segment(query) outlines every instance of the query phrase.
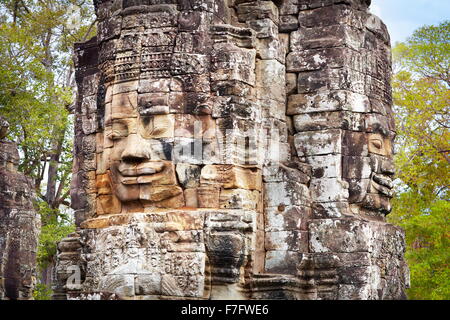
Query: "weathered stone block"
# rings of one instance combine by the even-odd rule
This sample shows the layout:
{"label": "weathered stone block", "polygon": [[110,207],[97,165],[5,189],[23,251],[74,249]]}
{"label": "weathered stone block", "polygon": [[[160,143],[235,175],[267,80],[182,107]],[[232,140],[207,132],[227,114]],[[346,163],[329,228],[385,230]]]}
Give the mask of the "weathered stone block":
{"label": "weathered stone block", "polygon": [[212,18],[212,14],[208,12],[194,11],[184,11],[179,14],[178,20],[178,26],[181,31],[207,31],[206,27],[210,24],[208,22]]}
{"label": "weathered stone block", "polygon": [[286,94],[289,95],[297,93],[297,74],[295,73],[286,73]]}
{"label": "weathered stone block", "polygon": [[294,273],[302,258],[302,253],[296,252],[297,251],[292,252],[288,251],[276,251],[267,251],[266,254],[265,270],[267,273],[278,274],[290,274]]}
{"label": "weathered stone block", "polygon": [[258,90],[258,99],[269,99],[278,101],[282,102],[285,101],[286,93],[285,84],[285,68],[282,64],[275,60],[258,60],[256,66],[256,70],[258,86],[261,90]]}
{"label": "weathered stone block", "polygon": [[264,184],[264,203],[266,207],[293,206],[303,206],[309,203],[310,199],[310,193],[308,188],[304,185],[294,181],[288,181],[279,183],[272,182]]}
{"label": "weathered stone block", "polygon": [[312,179],[310,188],[311,190],[311,196],[314,201],[319,202],[336,202],[348,200],[349,196],[349,186],[347,182],[339,179],[341,178],[323,178],[319,179]]}
{"label": "weathered stone block", "polygon": [[319,70],[326,67],[331,68],[341,68],[349,64],[348,61],[353,58],[353,55],[351,49],[343,48],[327,48],[325,49],[310,49],[301,51],[297,51],[289,53],[286,59],[286,68],[288,72],[301,72]]}
{"label": "weathered stone block", "polygon": [[343,131],[343,137],[342,144],[343,142],[342,150],[342,154],[349,156],[359,156],[363,157],[368,155],[368,134],[361,132]]}
{"label": "weathered stone block", "polygon": [[367,93],[367,86],[368,78],[365,73],[352,69],[344,67],[345,68],[331,69],[325,69],[303,72],[299,74],[298,81],[298,93],[315,93],[327,90],[346,90],[363,95]]}
{"label": "weathered stone block", "polygon": [[[310,3],[301,5],[302,10],[300,10],[299,19],[300,26],[309,27],[327,26],[336,25],[349,25],[359,29],[365,28],[361,16],[365,13],[354,10],[345,3],[340,3],[333,5],[322,6],[321,1],[309,1]],[[329,5],[334,1],[328,1]],[[306,8],[315,10],[305,10]],[[360,0],[356,0],[355,2]]]}
{"label": "weathered stone block", "polygon": [[313,215],[315,219],[342,218],[346,216],[351,214],[348,202],[345,201],[341,202],[331,202],[313,203],[312,209]]}
{"label": "weathered stone block", "polygon": [[255,77],[254,72],[255,64],[256,50],[233,47],[220,47],[216,46],[211,58],[211,80],[213,81],[238,80],[249,84],[253,86],[255,83]]}
{"label": "weathered stone block", "polygon": [[361,113],[342,111],[336,112],[328,112],[308,113],[296,115],[294,117],[294,125],[296,130],[300,132],[305,131],[310,131],[332,129],[342,129],[356,131],[363,131],[365,126],[365,116]]}
{"label": "weathered stone block", "polygon": [[328,91],[326,92],[322,92],[310,94],[298,94],[289,96],[288,100],[287,113],[289,115],[295,115],[305,113],[329,111],[336,111],[345,110],[355,112],[368,112],[370,107],[369,99],[363,95],[348,91]]}
{"label": "weathered stone block", "polygon": [[172,55],[171,66],[171,71],[174,75],[183,74],[199,74],[206,73],[209,67],[209,61],[206,55],[195,54],[183,53],[175,53]]}
{"label": "weathered stone block", "polygon": [[303,184],[307,185],[309,183],[311,176],[311,168],[308,164],[292,163],[287,163],[288,167],[284,164],[275,165],[271,166],[265,166],[263,170],[263,182],[275,182],[294,181]]}
{"label": "weathered stone block", "polygon": [[170,92],[170,88],[171,80],[166,78],[161,78],[163,79],[143,79],[139,80],[138,93],[146,93],[163,92],[167,93]]}
{"label": "weathered stone block", "polygon": [[303,206],[281,206],[275,207],[267,208],[264,215],[265,219],[265,231],[280,231],[299,230],[306,231],[308,221],[312,218],[312,213],[311,208]]}
{"label": "weathered stone block", "polygon": [[201,184],[218,184],[227,189],[261,190],[262,185],[261,171],[256,168],[245,168],[228,165],[206,165],[201,172]]}
{"label": "weathered stone block", "polygon": [[197,189],[185,189],[184,192],[184,196],[187,209],[188,208],[199,208],[198,200],[198,196]]}
{"label": "weathered stone block", "polygon": [[361,30],[356,30],[344,25],[334,25],[330,26],[307,28],[301,28],[298,30],[291,33],[290,51],[298,51],[321,48],[344,47],[352,48],[352,49],[357,50],[361,47],[364,39],[364,34]]}
{"label": "weathered stone block", "polygon": [[[140,110],[142,105],[142,109],[146,107],[145,103],[141,98],[138,102],[138,96],[137,92],[127,93],[121,93],[113,95],[112,99],[111,108],[111,115],[110,115],[112,119],[120,119],[134,117],[138,117],[138,104]],[[105,116],[108,117],[108,114]]]}
{"label": "weathered stone block", "polygon": [[355,179],[347,178],[345,180],[348,182],[349,186],[349,202],[352,203],[358,203],[362,202],[365,197],[367,192],[369,192],[371,183],[370,179],[366,178],[359,178]]}
{"label": "weathered stone block", "polygon": [[197,190],[198,200],[198,206],[201,208],[219,208],[219,202],[220,188],[216,186],[210,185],[202,185],[204,186],[200,186]]}
{"label": "weathered stone block", "polygon": [[346,252],[350,253],[355,252],[366,252],[369,250],[372,233],[368,223],[361,220],[351,219],[323,219],[310,222],[309,229],[309,236],[311,240],[310,245],[310,252]]}
{"label": "weathered stone block", "polygon": [[285,0],[287,1],[283,1],[279,7],[279,11],[280,15],[294,15],[298,14],[299,10],[299,1],[297,0]]}
{"label": "weathered stone block", "polygon": [[329,129],[331,130],[313,131],[302,132],[295,135],[295,145],[297,152],[298,156],[314,156],[332,154],[341,154],[343,146],[342,143],[343,135],[343,131],[338,129]]}
{"label": "weathered stone block", "polygon": [[269,19],[277,23],[279,15],[277,6],[271,1],[262,1],[257,3],[256,2],[244,3],[237,5],[237,12],[238,18],[240,22],[245,22],[250,20],[265,19]]}
{"label": "weathered stone block", "polygon": [[294,15],[281,15],[280,17],[279,30],[281,32],[288,32],[292,31],[297,30],[299,25],[298,21],[298,17]]}
{"label": "weathered stone block", "polygon": [[271,19],[267,18],[266,19],[252,20],[248,22],[249,27],[255,30],[257,39],[258,38],[276,38],[278,35],[278,26]]}
{"label": "weathered stone block", "polygon": [[290,231],[282,231],[266,232],[265,237],[265,247],[267,251],[281,251],[308,252],[308,231],[303,231],[294,230]]}
{"label": "weathered stone block", "polygon": [[371,177],[372,169],[370,163],[370,158],[366,157],[344,156],[342,159],[342,175],[344,178],[355,179],[367,179]]}
{"label": "weathered stone block", "polygon": [[276,60],[284,65],[285,61],[286,53],[286,48],[283,44],[282,41],[277,38],[263,38],[257,40],[256,45],[257,57],[263,60]]}
{"label": "weathered stone block", "polygon": [[201,170],[200,166],[188,164],[178,163],[176,166],[176,171],[178,179],[183,188],[187,189],[192,188],[196,188],[199,186],[200,182],[200,176]]}
{"label": "weathered stone block", "polygon": [[260,193],[257,191],[253,191],[242,189],[226,189],[220,191],[219,204],[219,208],[224,209],[241,209],[256,210],[260,202]]}
{"label": "weathered stone block", "polygon": [[98,41],[101,42],[114,38],[119,36],[121,31],[122,17],[120,16],[114,16],[107,20],[99,22],[98,31]]}
{"label": "weathered stone block", "polygon": [[342,177],[342,157],[339,153],[335,155],[329,155],[313,156],[307,157],[307,162],[311,165],[312,169],[312,176],[314,179],[329,178],[338,178]]}
{"label": "weathered stone block", "polygon": [[100,215],[113,214],[117,214],[122,212],[122,208],[120,200],[115,196],[110,194],[106,195],[99,195],[97,199],[97,206],[96,204],[97,214]]}

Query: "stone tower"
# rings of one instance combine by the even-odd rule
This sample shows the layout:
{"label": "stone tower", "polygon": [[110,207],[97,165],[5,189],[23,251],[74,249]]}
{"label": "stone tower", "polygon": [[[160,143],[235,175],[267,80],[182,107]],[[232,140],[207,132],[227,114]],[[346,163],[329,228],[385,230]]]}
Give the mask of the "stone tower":
{"label": "stone tower", "polygon": [[401,299],[408,284],[408,271],[403,258],[405,246],[403,230],[386,223],[385,217],[391,210],[393,165],[392,156],[395,131],[392,113],[390,43],[385,24],[368,12],[369,0],[297,0],[263,1],[229,0],[94,0],[98,21],[98,36],[76,47],[78,98],[76,117],[72,196],[78,231],[60,243],[55,288],[56,299]]}
{"label": "stone tower", "polygon": [[19,163],[19,155],[16,144],[5,140],[8,129],[8,123],[0,117],[0,300],[6,299],[15,300],[27,300],[32,299],[32,294],[36,280],[36,257],[40,227],[40,217],[36,212],[33,206],[34,195],[34,187],[32,181],[16,170]]}

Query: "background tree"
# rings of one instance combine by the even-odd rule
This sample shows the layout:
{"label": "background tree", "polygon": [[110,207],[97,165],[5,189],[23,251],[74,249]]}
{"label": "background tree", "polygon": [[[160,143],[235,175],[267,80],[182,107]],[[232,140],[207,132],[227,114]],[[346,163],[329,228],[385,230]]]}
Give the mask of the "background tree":
{"label": "background tree", "polygon": [[393,85],[398,135],[397,140],[398,148],[396,158],[399,179],[398,192],[394,205],[394,210],[390,217],[391,222],[399,224],[406,230],[407,240],[407,257],[410,266],[412,287],[409,291],[409,299],[450,299],[450,273],[449,269],[450,255],[449,246],[450,226],[449,222],[450,144],[450,22],[446,21],[437,26],[425,26],[415,31],[405,43],[398,43],[394,49],[394,72]]}
{"label": "background tree", "polygon": [[37,205],[41,214],[43,224],[38,255],[39,266],[44,270],[53,260],[56,249],[56,242],[73,230],[65,208],[69,208],[69,188],[72,160],[72,120],[70,115],[74,100],[74,67],[72,62],[73,42],[84,41],[95,34],[95,17],[91,0],[0,0],[0,114],[6,117],[11,126],[9,138],[18,143],[21,156],[20,170],[27,175],[34,178],[36,191],[38,196]]}

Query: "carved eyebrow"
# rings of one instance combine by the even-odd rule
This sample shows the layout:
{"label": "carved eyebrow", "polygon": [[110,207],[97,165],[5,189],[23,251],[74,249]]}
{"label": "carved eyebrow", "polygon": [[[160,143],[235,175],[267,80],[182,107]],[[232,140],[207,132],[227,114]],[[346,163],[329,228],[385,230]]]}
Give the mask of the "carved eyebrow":
{"label": "carved eyebrow", "polygon": [[124,119],[112,119],[111,123],[114,124],[122,124],[126,125],[129,123]]}
{"label": "carved eyebrow", "polygon": [[114,119],[111,117],[106,120],[105,121],[105,126],[111,126],[115,124],[119,124],[128,125],[128,122],[124,119]]}
{"label": "carved eyebrow", "polygon": [[384,138],[390,138],[390,135],[389,130],[383,127],[382,127],[380,123],[375,123],[373,127],[373,133],[379,134]]}

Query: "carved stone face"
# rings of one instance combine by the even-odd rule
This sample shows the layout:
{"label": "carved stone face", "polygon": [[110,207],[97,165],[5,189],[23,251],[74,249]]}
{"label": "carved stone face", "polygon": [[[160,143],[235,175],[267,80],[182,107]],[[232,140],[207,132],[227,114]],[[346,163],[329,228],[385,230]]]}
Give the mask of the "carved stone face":
{"label": "carved stone face", "polygon": [[363,206],[368,209],[378,211],[385,214],[390,213],[391,209],[390,200],[393,196],[393,183],[392,178],[395,173],[393,159],[392,136],[388,133],[373,133],[368,135],[368,147],[371,169],[371,173],[370,182],[363,202]]}
{"label": "carved stone face", "polygon": [[121,202],[138,201],[145,203],[159,202],[183,193],[177,183],[174,165],[171,161],[171,151],[166,139],[172,138],[174,130],[174,115],[143,115],[139,113],[137,92],[130,92],[112,95],[111,104],[106,107],[104,145],[112,145],[110,153],[110,168],[109,172],[110,182],[115,195]]}
{"label": "carved stone face", "polygon": [[394,174],[393,151],[393,134],[379,122],[375,122],[366,130],[369,132],[346,134],[346,141],[350,156],[344,156],[342,161],[344,178],[349,182],[349,203],[356,207],[361,206],[364,210],[384,214],[388,214],[391,210],[390,200],[393,195],[393,183],[392,179]]}
{"label": "carved stone face", "polygon": [[[144,29],[135,30],[134,15],[125,10],[121,32],[117,39],[103,39],[100,32],[99,39],[103,43],[100,47],[100,71],[106,83],[102,152],[97,155],[97,215],[144,211],[151,207],[175,209],[180,208],[254,209],[259,205],[262,180],[261,171],[261,161],[255,159],[265,153],[257,147],[256,135],[262,127],[260,106],[253,101],[255,79],[254,75],[256,52],[246,44],[237,47],[230,35],[219,29],[210,29],[226,42],[212,46],[210,35],[202,30],[209,24],[198,21],[203,14],[196,12],[178,12],[175,5],[149,6],[142,16]],[[100,30],[112,23],[115,17],[101,22]],[[284,93],[284,82],[282,74],[279,78],[280,91]],[[241,92],[229,88],[236,85],[239,80]],[[256,132],[249,138],[242,133]],[[246,38],[251,39],[251,33],[243,33]]]}

